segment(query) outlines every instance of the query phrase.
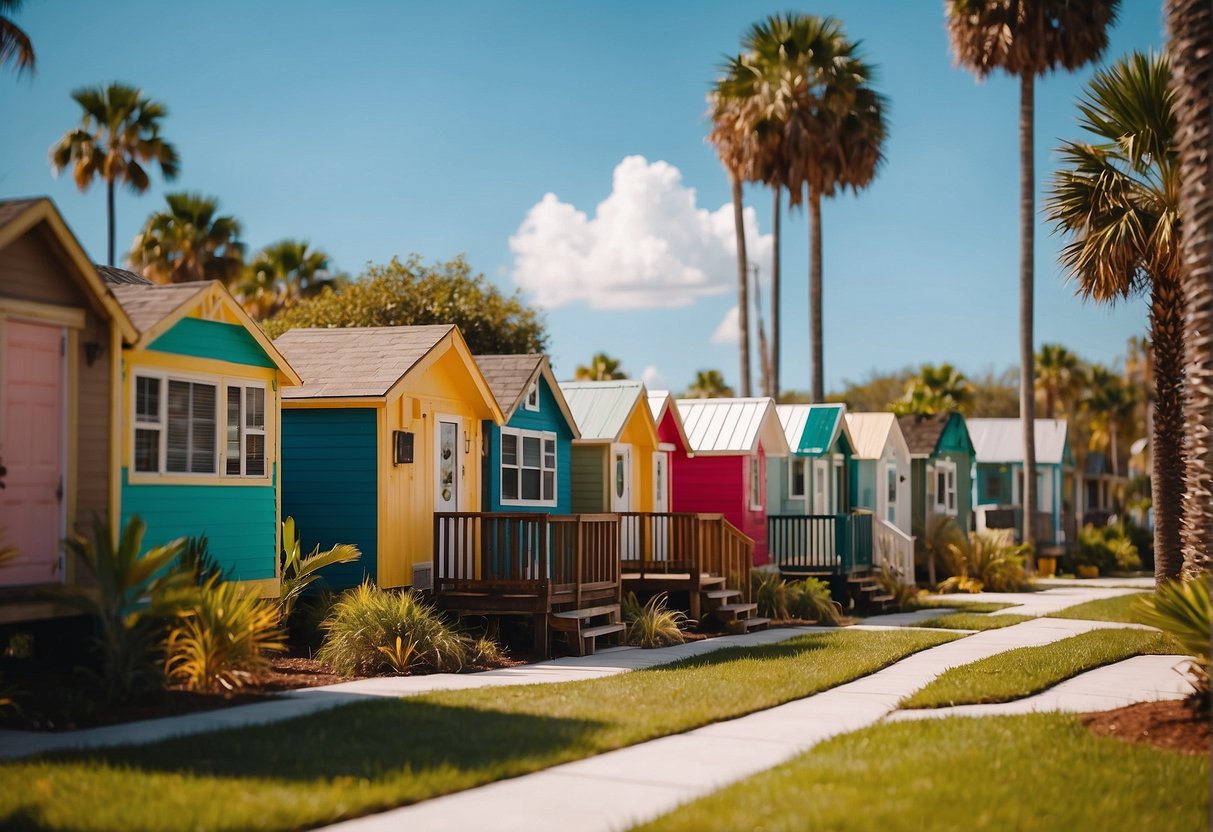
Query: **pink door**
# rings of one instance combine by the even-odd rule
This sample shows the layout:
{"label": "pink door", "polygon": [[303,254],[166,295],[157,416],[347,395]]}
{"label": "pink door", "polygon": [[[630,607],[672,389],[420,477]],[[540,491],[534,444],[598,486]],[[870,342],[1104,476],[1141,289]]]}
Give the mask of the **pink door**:
{"label": "pink door", "polygon": [[10,320],[3,322],[2,403],[0,410],[0,462],[7,469],[0,492],[0,545],[17,547],[18,557],[0,568],[0,585],[38,584],[61,580],[60,543],[64,533],[63,504],[63,447],[65,406],[64,361],[61,351],[65,331],[59,327]]}

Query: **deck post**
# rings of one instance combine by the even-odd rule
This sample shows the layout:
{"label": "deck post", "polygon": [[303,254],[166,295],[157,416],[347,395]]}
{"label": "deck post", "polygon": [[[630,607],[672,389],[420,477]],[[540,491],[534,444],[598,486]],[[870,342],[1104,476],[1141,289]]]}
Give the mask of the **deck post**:
{"label": "deck post", "polygon": [[577,513],[576,518],[574,548],[574,579],[576,603],[577,608],[581,608],[582,604],[583,570],[583,530],[582,515]]}
{"label": "deck post", "polygon": [[533,615],[534,627],[534,651],[537,657],[541,659],[546,659],[550,658],[550,650],[548,626],[548,612],[541,612]]}

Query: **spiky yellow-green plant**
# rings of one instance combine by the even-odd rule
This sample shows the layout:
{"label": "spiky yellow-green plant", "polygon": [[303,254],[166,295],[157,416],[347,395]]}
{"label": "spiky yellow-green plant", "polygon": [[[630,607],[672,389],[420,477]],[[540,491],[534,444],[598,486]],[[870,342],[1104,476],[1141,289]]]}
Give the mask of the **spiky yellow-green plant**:
{"label": "spiky yellow-green plant", "polygon": [[629,592],[630,598],[625,608],[624,615],[627,626],[627,640],[629,644],[645,648],[661,647],[682,643],[685,639],[680,626],[689,619],[682,611],[666,609],[667,593],[656,594],[641,606],[633,594]]}
{"label": "spiky yellow-green plant", "polygon": [[1199,690],[1208,693],[1211,658],[1210,632],[1213,625],[1213,604],[1210,597],[1210,576],[1202,575],[1189,580],[1166,581],[1159,584],[1153,594],[1139,599],[1138,605],[1145,623],[1155,626],[1172,636],[1192,658],[1192,674]]}

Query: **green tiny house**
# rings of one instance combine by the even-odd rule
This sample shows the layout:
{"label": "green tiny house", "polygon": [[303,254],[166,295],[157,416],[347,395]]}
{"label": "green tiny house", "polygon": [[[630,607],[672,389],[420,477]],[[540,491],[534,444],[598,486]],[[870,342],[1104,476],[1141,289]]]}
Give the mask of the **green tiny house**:
{"label": "green tiny house", "polygon": [[972,475],[975,453],[964,417],[960,413],[948,412],[929,415],[907,415],[897,418],[911,455],[911,510],[912,532],[920,540],[925,533],[929,517],[935,515],[952,516],[964,532],[972,530]]}

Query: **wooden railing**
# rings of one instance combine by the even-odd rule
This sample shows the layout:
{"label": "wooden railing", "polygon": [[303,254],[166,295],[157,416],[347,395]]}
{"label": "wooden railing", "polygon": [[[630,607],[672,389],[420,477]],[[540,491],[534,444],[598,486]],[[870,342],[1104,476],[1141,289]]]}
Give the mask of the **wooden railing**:
{"label": "wooden railing", "polygon": [[699,567],[699,546],[700,540],[699,515],[691,513],[624,512],[619,514],[621,555],[624,569],[631,572],[639,572],[642,578],[651,573],[672,573],[691,572]]}
{"label": "wooden railing", "polygon": [[895,571],[907,584],[915,583],[914,538],[887,521],[880,519],[874,523],[875,549],[874,555],[877,565],[887,564],[889,568]]}
{"label": "wooden railing", "polygon": [[566,590],[573,592],[577,606],[582,606],[583,594],[613,590],[618,597],[621,577],[620,550],[620,527],[619,516],[614,514],[547,516],[550,532],[549,551],[552,557],[552,584],[556,591]]}
{"label": "wooden railing", "polygon": [[726,579],[726,586],[741,592],[745,602],[750,602],[751,588],[750,572],[753,566],[754,541],[739,530],[722,515],[700,515],[700,550],[703,554],[701,566],[702,572],[722,576]]}
{"label": "wooden railing", "polygon": [[872,566],[873,533],[872,514],[865,512],[854,512],[847,514],[813,515],[768,515],[768,547],[773,563],[784,570],[806,572],[848,573]]}
{"label": "wooden railing", "polygon": [[[1022,542],[1023,516],[1022,506],[980,506],[976,509],[979,520],[979,528],[992,529],[1012,529],[1017,542]],[[1055,533],[1053,516],[1047,512],[1035,512],[1033,518],[1033,530],[1037,545],[1052,545],[1059,542]]]}

